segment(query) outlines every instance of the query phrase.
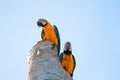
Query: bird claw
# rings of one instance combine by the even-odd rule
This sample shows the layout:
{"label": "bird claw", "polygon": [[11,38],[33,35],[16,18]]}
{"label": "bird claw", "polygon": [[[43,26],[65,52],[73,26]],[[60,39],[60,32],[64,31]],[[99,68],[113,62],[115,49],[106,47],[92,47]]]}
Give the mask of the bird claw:
{"label": "bird claw", "polygon": [[53,43],[52,45],[52,49],[54,49],[56,45]]}
{"label": "bird claw", "polygon": [[73,75],[71,72],[70,76],[72,77]]}

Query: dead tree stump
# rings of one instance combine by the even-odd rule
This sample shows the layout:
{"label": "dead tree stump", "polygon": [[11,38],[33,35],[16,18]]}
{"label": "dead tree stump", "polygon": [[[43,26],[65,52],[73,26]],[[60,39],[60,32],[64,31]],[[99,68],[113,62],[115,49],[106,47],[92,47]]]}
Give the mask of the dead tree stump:
{"label": "dead tree stump", "polygon": [[57,51],[57,47],[53,47],[52,43],[53,45],[53,43],[49,41],[40,41],[34,46],[33,47],[29,52],[28,55],[28,71],[27,80],[72,80],[71,76],[63,69],[58,58]]}

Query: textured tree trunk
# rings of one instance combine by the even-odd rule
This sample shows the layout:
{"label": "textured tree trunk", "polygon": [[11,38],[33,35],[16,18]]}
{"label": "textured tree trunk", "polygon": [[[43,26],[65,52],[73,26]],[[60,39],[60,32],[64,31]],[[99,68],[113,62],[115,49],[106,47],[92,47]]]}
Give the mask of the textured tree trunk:
{"label": "textured tree trunk", "polygon": [[63,69],[58,59],[57,51],[57,47],[53,47],[52,42],[48,41],[40,41],[29,51],[28,58],[28,73],[27,80],[72,80],[72,79],[68,73]]}

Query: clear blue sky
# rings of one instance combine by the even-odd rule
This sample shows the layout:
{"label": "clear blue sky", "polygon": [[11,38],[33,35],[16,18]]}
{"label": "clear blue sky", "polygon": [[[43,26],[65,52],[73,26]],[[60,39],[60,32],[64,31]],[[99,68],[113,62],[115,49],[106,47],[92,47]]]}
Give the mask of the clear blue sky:
{"label": "clear blue sky", "polygon": [[61,51],[63,50],[63,46],[66,41],[70,41],[72,44],[73,53],[76,59],[77,66],[76,67],[74,74],[74,80],[120,80],[120,0],[59,0],[61,1],[55,0],[18,0],[20,1],[14,0],[0,0],[0,56],[0,79],[3,80],[26,80],[27,76],[27,58],[28,52],[37,41],[41,40],[41,29],[37,27],[36,23],[39,18],[43,18],[47,19],[52,23],[50,24],[54,24],[58,27],[61,37],[61,42],[62,48],[61,46]]}

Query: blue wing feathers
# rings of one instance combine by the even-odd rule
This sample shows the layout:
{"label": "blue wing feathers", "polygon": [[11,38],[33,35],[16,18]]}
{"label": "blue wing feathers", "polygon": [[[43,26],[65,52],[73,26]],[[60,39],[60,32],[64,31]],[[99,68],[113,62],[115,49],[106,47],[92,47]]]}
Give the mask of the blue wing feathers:
{"label": "blue wing feathers", "polygon": [[62,63],[63,54],[62,52],[59,56],[60,63],[61,61]]}
{"label": "blue wing feathers", "polygon": [[74,65],[73,72],[76,66],[76,63],[74,55],[73,56],[72,54],[74,62]]}
{"label": "blue wing feathers", "polygon": [[58,29],[55,25],[53,25],[57,35],[58,43],[58,55],[60,51],[60,42],[61,44],[60,39],[60,35]]}

